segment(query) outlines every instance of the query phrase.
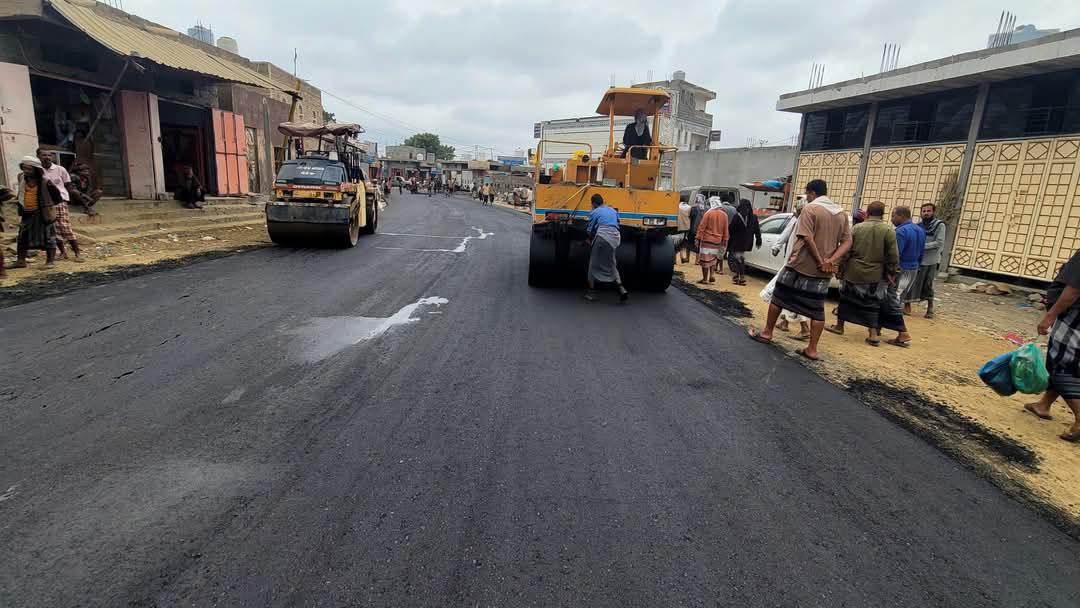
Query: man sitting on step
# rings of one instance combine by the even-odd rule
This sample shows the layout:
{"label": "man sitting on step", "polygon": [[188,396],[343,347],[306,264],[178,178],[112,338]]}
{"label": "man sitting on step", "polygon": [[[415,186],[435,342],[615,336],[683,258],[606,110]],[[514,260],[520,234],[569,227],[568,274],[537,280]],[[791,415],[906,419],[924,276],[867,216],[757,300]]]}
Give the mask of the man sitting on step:
{"label": "man sitting on step", "polygon": [[202,185],[195,175],[191,166],[183,166],[182,181],[175,194],[175,199],[181,202],[185,208],[192,209],[202,209],[205,201],[205,193]]}

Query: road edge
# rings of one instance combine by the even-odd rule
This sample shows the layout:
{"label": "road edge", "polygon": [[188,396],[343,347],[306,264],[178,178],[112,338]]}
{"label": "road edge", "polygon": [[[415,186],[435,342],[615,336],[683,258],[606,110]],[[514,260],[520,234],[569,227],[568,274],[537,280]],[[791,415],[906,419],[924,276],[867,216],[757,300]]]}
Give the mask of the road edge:
{"label": "road edge", "polygon": [[[954,432],[935,426],[935,420],[900,408],[882,399],[872,399],[873,394],[859,389],[860,383],[874,380],[858,376],[851,376],[844,382],[793,356],[794,361],[900,427],[989,482],[1011,499],[1027,507],[1074,540],[1080,541],[1080,519],[1044,496],[1021,479],[1008,474],[1011,469],[1030,473],[1038,471],[1038,457],[1026,464],[1004,460],[997,451],[982,445],[967,432]],[[675,276],[671,285],[715,313],[726,321],[740,328],[747,327],[738,319],[747,319],[748,315],[729,316],[729,298],[710,298],[701,296],[704,291],[679,276]],[[905,387],[902,389],[935,408],[947,408],[955,417],[966,419],[969,425],[978,427],[983,437],[992,432],[944,404],[934,400],[916,390]],[[738,295],[731,292],[725,292],[738,301]],[[1016,442],[994,433],[995,437]]]}

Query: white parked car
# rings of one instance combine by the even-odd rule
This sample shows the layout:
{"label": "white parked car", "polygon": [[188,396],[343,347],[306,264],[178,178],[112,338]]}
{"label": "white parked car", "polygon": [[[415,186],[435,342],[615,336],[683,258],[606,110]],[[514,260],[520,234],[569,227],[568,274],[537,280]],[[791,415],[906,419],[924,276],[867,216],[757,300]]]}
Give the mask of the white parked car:
{"label": "white parked car", "polygon": [[[772,252],[786,226],[794,217],[792,213],[777,213],[761,220],[760,227],[762,238],[762,247],[746,252],[746,262],[749,267],[773,274],[777,272],[785,265],[785,246],[781,245],[779,253],[774,257]],[[839,283],[834,277],[829,287],[839,288]]]}

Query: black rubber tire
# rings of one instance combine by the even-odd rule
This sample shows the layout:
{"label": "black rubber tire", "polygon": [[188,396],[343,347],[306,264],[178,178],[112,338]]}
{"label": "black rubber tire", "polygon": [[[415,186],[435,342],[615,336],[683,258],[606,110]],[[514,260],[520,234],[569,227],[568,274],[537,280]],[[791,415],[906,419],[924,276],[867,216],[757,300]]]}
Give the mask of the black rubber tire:
{"label": "black rubber tire", "polygon": [[670,285],[674,275],[675,257],[675,249],[672,239],[666,235],[661,235],[642,240],[640,245],[643,249],[642,254],[639,259],[639,277],[640,287],[643,291],[659,293],[666,291]]}
{"label": "black rubber tire", "polygon": [[361,229],[363,235],[371,235],[376,233],[379,219],[379,206],[377,201],[372,201],[372,205],[368,207],[367,214],[369,218],[368,224]]}
{"label": "black rubber tire", "polygon": [[551,287],[554,279],[554,269],[556,253],[556,241],[551,238],[545,238],[538,232],[534,230],[531,235],[530,241],[528,283],[532,287]]}

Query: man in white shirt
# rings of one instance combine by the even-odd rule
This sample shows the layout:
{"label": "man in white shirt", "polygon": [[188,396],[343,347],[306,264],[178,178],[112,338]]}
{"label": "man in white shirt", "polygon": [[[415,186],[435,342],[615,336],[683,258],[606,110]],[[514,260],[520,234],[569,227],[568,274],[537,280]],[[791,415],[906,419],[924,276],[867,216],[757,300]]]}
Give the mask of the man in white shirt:
{"label": "man in white shirt", "polygon": [[55,224],[56,244],[60,259],[68,259],[64,246],[65,241],[69,244],[75,255],[74,261],[81,263],[86,261],[82,254],[75,234],[71,225],[68,203],[70,199],[70,194],[68,189],[71,185],[71,177],[65,168],[54,161],[52,153],[39,147],[36,154],[44,169],[44,178],[59,190],[62,199],[55,204],[56,218]]}

